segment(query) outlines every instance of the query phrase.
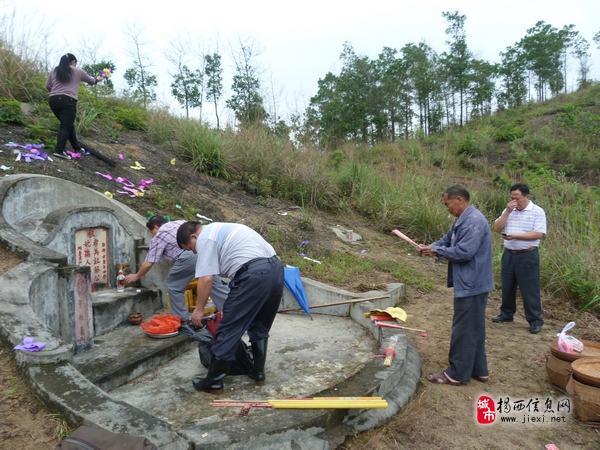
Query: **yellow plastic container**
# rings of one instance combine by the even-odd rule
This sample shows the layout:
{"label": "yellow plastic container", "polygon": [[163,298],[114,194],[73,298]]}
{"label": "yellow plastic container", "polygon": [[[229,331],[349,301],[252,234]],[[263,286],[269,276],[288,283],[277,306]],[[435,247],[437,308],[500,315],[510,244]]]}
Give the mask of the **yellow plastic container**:
{"label": "yellow plastic container", "polygon": [[[188,310],[191,312],[195,311],[197,300],[197,279],[193,279],[188,285],[184,295],[185,304]],[[210,297],[209,297],[204,309],[204,314],[211,314],[217,312],[216,306]],[[167,293],[167,309],[169,310],[170,306],[168,297]]]}
{"label": "yellow plastic container", "polygon": [[209,298],[204,308],[204,313],[205,315],[208,314],[216,313],[217,311],[216,304],[215,306],[214,302]]}
{"label": "yellow plastic container", "polygon": [[191,313],[195,308],[196,300],[196,296],[195,296],[193,291],[191,290],[186,290],[184,294],[184,299],[186,307]]}

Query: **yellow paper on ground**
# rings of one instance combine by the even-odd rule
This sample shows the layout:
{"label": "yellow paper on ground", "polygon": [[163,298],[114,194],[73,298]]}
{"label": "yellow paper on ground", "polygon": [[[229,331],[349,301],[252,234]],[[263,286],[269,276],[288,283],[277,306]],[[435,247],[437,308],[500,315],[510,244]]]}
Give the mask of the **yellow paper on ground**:
{"label": "yellow paper on ground", "polygon": [[382,310],[380,309],[371,310],[370,313],[372,315],[388,315],[393,318],[397,320],[402,322],[406,322],[407,316],[406,312],[402,309],[398,307],[389,307]]}

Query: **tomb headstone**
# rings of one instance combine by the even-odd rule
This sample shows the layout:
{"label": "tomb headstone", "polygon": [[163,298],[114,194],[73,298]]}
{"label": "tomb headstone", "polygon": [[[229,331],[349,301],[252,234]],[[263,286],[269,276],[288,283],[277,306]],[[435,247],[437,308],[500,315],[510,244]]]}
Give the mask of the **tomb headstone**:
{"label": "tomb headstone", "polygon": [[76,255],[76,264],[82,266],[89,266],[91,269],[91,274],[92,290],[95,291],[102,288],[108,288],[114,285],[109,279],[108,260],[108,232],[106,228],[102,227],[91,227],[78,230],[75,235]]}

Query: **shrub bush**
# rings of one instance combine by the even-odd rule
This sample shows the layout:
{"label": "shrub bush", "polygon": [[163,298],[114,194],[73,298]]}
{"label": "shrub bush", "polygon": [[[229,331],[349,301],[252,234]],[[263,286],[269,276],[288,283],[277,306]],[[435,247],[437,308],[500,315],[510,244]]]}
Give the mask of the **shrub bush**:
{"label": "shrub bush", "polygon": [[511,142],[521,138],[526,135],[526,131],[524,127],[518,126],[511,123],[502,126],[496,129],[493,135],[496,142]]}
{"label": "shrub bush", "polygon": [[140,108],[128,108],[116,107],[114,110],[114,116],[116,120],[126,128],[132,130],[145,131],[148,127],[148,112]]}
{"label": "shrub bush", "polygon": [[23,114],[21,108],[21,103],[18,101],[1,97],[0,98],[0,122],[5,123],[25,124]]}
{"label": "shrub bush", "polygon": [[228,178],[229,176],[227,164],[223,156],[222,149],[223,145],[218,131],[211,129],[208,125],[198,121],[187,119],[182,119],[176,123],[176,135],[184,158],[190,160],[195,168],[200,171],[219,178]]}

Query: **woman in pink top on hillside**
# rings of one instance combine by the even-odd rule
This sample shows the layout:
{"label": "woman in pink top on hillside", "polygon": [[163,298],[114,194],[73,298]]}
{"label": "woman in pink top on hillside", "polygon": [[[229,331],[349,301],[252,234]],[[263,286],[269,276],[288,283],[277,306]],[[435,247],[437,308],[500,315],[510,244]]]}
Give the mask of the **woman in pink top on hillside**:
{"label": "woman in pink top on hillside", "polygon": [[70,156],[66,153],[65,148],[67,140],[71,143],[74,151],[84,152],[76,137],[74,123],[77,110],[78,92],[81,81],[85,81],[92,86],[103,80],[101,76],[94,78],[81,69],[76,67],[77,61],[76,57],[70,53],[65,53],[61,58],[58,66],[49,73],[46,84],[46,87],[50,94],[49,99],[49,106],[54,114],[60,122],[60,126],[54,156],[70,160]]}

